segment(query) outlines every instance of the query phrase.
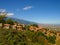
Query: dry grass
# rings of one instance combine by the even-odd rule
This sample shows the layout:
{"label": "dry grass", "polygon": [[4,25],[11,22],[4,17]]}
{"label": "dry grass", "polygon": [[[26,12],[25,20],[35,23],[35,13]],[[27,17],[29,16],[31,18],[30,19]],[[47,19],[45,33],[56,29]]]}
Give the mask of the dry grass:
{"label": "dry grass", "polygon": [[60,36],[56,38],[56,45],[60,45]]}

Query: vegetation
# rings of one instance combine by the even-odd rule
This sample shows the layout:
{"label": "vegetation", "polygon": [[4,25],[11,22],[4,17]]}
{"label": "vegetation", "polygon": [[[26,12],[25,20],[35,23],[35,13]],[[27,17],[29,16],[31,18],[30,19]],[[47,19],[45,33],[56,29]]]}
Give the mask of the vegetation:
{"label": "vegetation", "polygon": [[[52,37],[49,37],[49,38],[43,34],[42,32],[38,31],[38,32],[34,32],[35,31],[25,30],[25,31],[17,31],[17,30],[6,30],[6,29],[0,29],[0,45],[49,45],[50,42],[51,44],[55,44],[55,37],[53,36]],[[47,38],[48,38],[48,39]]]}
{"label": "vegetation", "polygon": [[39,27],[38,26],[37,24],[31,24],[31,26]]}
{"label": "vegetation", "polygon": [[14,21],[10,18],[7,19],[7,13],[5,14],[2,13],[3,15],[0,14],[0,23],[1,23],[5,24],[3,23],[11,24],[11,26],[14,22],[18,23],[16,22],[18,21]]}
{"label": "vegetation", "polygon": [[9,24],[13,25],[14,23],[14,21],[10,18],[6,20],[6,23]]}
{"label": "vegetation", "polygon": [[[37,24],[25,25],[25,27],[22,27],[22,30],[19,31],[18,30],[13,30],[13,29],[2,29],[0,28],[0,45],[54,45],[56,43],[57,45],[60,45],[60,43],[58,43],[59,41],[58,39],[57,42],[56,42],[56,35],[51,36],[50,34],[49,36],[46,35],[48,30],[49,31],[49,29],[44,28],[40,29],[40,31],[34,31],[33,29],[32,31],[29,29],[30,26],[32,26],[32,29],[33,27],[36,27],[34,28],[35,29],[35,28],[38,28],[38,25]],[[13,25],[14,23],[18,23],[18,22],[14,21],[13,20],[9,18],[6,20],[6,15],[0,15],[0,23],[3,23],[4,24],[4,23],[10,24],[10,25]],[[22,31],[22,30],[24,30]],[[44,30],[46,30],[44,31]],[[45,32],[46,31],[46,32]],[[54,33],[55,34],[55,33]]]}
{"label": "vegetation", "polygon": [[0,23],[5,23],[6,15],[0,15]]}

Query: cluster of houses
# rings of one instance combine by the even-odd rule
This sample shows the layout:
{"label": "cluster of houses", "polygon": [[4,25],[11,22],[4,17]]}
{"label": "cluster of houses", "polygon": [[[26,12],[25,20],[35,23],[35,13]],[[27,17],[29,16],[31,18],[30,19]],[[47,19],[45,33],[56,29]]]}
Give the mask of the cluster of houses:
{"label": "cluster of houses", "polygon": [[58,37],[60,37],[60,31],[58,31],[48,30],[40,26],[38,26],[38,28],[34,26],[30,26],[29,30],[30,28],[31,32],[32,30],[35,31],[39,31],[43,33],[47,36],[54,36],[54,35]]}
{"label": "cluster of houses", "polygon": [[34,26],[30,26],[29,30],[30,28],[31,32],[32,30],[35,31],[39,31],[43,33],[47,36],[54,36],[55,34],[56,37],[60,37],[60,31],[58,31],[48,30],[40,26],[38,26],[38,28]]}
{"label": "cluster of houses", "polygon": [[[29,30],[34,31],[39,31],[43,33],[45,33],[46,36],[52,35],[50,36],[56,35],[58,38],[60,36],[60,32],[58,30],[58,32],[51,30],[47,30],[43,28],[39,25],[38,27],[30,25],[29,28]],[[27,26],[24,24],[19,24],[15,23],[12,25],[8,24],[4,24],[0,23],[0,28],[8,29],[12,29],[10,28],[17,30],[23,30],[23,27]]]}
{"label": "cluster of houses", "polygon": [[23,24],[19,24],[15,23],[12,25],[8,24],[4,24],[0,23],[0,28],[7,29],[13,29],[22,30],[23,26],[24,27],[26,26]]}
{"label": "cluster of houses", "polygon": [[[13,25],[0,23],[0,28],[9,29],[13,29],[22,30],[23,27],[27,27],[26,26],[25,24],[20,24],[14,23]],[[29,28],[29,30],[33,31],[37,31],[43,27],[39,26],[38,27],[30,25]]]}

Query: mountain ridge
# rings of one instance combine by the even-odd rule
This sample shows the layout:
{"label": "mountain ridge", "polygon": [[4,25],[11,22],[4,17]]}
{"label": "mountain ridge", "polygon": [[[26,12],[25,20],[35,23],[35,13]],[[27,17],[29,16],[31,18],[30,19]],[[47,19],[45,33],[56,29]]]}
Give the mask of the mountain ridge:
{"label": "mountain ridge", "polygon": [[27,24],[38,24],[38,23],[26,20],[23,19],[13,18],[10,17],[11,19],[18,22],[18,23]]}

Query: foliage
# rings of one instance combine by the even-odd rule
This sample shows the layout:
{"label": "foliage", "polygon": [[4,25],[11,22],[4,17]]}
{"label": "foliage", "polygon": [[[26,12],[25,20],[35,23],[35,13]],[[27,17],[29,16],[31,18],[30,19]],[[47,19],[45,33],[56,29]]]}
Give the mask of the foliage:
{"label": "foliage", "polygon": [[0,15],[0,23],[5,23],[6,15]]}
{"label": "foliage", "polygon": [[55,34],[54,36],[50,36],[48,37],[48,41],[53,44],[57,43],[55,42],[56,38]]}
{"label": "foliage", "polygon": [[14,23],[14,21],[10,18],[6,20],[6,23],[9,24],[13,25]]}
{"label": "foliage", "polygon": [[36,24],[30,24],[33,26],[38,27],[38,25]]}
{"label": "foliage", "polygon": [[[47,40],[47,36],[46,36],[41,32],[40,31],[36,32],[28,30],[23,31],[19,31],[10,29],[8,30],[4,29],[0,29],[0,45],[49,45],[49,43],[56,43],[52,41],[56,41],[55,40],[54,36],[52,37],[50,36]],[[54,40],[52,40],[52,39],[53,39]],[[48,43],[48,41],[49,41],[49,42]]]}

